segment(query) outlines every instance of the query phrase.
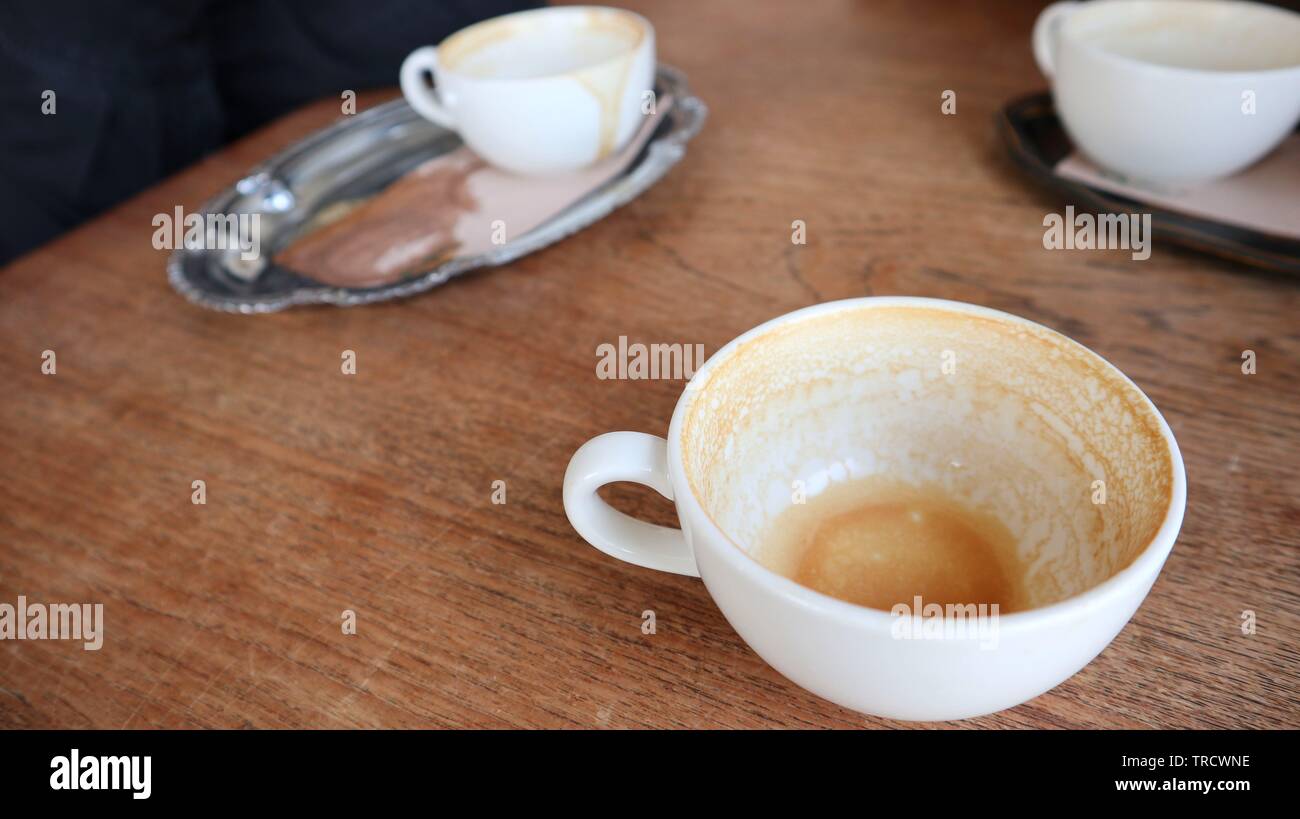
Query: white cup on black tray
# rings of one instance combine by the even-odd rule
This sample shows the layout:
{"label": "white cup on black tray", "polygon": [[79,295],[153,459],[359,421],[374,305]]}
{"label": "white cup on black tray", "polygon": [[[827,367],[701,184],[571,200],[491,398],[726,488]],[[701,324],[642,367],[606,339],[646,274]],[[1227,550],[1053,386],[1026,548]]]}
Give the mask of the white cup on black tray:
{"label": "white cup on black tray", "polygon": [[1138,182],[1193,183],[1230,175],[1254,163],[1276,147],[1300,122],[1300,14],[1273,6],[1233,0],[1099,0],[1055,3],[1039,14],[1032,36],[1034,54],[1043,73],[1050,78],[1058,114],[1074,143],[1100,165]]}

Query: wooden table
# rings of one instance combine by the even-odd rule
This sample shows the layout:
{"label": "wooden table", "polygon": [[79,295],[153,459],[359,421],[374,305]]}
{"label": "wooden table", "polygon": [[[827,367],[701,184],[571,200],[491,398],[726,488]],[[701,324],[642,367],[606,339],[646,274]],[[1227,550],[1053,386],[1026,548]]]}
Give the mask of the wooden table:
{"label": "wooden table", "polygon": [[[661,58],[684,69],[713,113],[683,162],[651,192],[579,235],[502,269],[481,272],[409,301],[355,309],[303,309],[258,318],[219,314],[188,305],[165,283],[165,252],[151,247],[153,214],[197,206],[261,159],[338,116],[338,100],[324,100],[209,158],[8,267],[0,278],[0,600],[103,602],[107,636],[98,653],[71,642],[0,642],[0,725],[11,727],[362,726],[879,726],[891,723],[843,710],[794,686],[759,659],[729,627],[698,580],[647,571],[607,558],[577,538],[561,509],[560,482],[570,454],[591,435],[618,428],[664,433],[681,382],[598,380],[595,347],[611,340],[702,343],[709,353],[752,324],[813,302],[861,295],[908,294],[964,300],[1014,312],[1068,333],[1126,371],[1163,410],[1181,444],[1191,487],[1184,531],[1150,597],[1111,647],[1075,677],[1026,705],[961,726],[1092,727],[1300,725],[1300,601],[1300,284],[1159,244],[1145,263],[1121,251],[1044,251],[1042,217],[1065,206],[1024,179],[1003,155],[991,118],[1007,99],[1043,86],[1027,48],[1033,4],[815,2],[800,4],[673,0],[634,4],[657,25]],[[671,507],[647,489],[613,493],[622,508],[669,524]],[[957,115],[940,113],[943,90],[957,91]],[[341,374],[341,351],[356,351],[358,373]],[[794,219],[807,223],[807,245],[790,243]],[[56,351],[57,374],[41,374],[42,351]],[[192,504],[192,480],[206,481],[206,505]],[[357,634],[342,634],[343,610],[356,612]],[[1257,374],[1240,371],[1245,349],[1257,353]],[[643,611],[656,612],[657,633],[642,634]],[[1257,633],[1242,634],[1242,611],[1255,612]],[[493,504],[493,482],[505,481],[506,504]]]}

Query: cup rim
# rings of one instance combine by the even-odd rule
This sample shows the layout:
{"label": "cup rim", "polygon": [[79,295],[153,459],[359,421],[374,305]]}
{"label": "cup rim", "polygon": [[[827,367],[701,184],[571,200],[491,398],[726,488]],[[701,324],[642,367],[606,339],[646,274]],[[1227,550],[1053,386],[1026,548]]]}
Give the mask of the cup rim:
{"label": "cup rim", "polygon": [[[584,5],[560,5],[521,10],[478,21],[450,34],[435,46],[438,53],[438,71],[455,76],[458,80],[484,84],[503,83],[532,83],[567,77],[603,68],[623,59],[640,49],[647,40],[653,37],[654,29],[648,19],[634,11],[614,6]],[[637,24],[639,31],[637,40],[614,56],[576,68],[523,77],[483,77],[465,73],[442,63],[442,49],[450,42],[470,32],[511,19],[552,14],[571,14],[585,11],[607,12],[627,17]]]}
{"label": "cup rim", "polygon": [[[1045,606],[998,615],[998,632],[1012,633],[1051,625],[1121,601],[1125,594],[1149,579],[1154,582],[1178,535],[1184,515],[1186,499],[1186,479],[1183,461],[1172,431],[1154,403],[1128,376],[1096,352],[1060,332],[1014,314],[969,303],[927,297],[885,296],[844,299],[816,304],[775,317],[741,334],[716,351],[692,377],[704,384],[711,370],[730,357],[739,346],[782,325],[847,310],[893,307],[921,307],[1009,321],[1045,330],[1088,352],[1132,389],[1152,415],[1167,446],[1171,477],[1169,500],[1158,530],[1127,566],[1100,583],[1074,595]],[[685,415],[694,395],[689,381],[673,412],[668,435],[668,471],[676,503],[687,507],[681,517],[701,521],[715,541],[726,544],[720,555],[733,571],[789,602],[822,615],[872,629],[889,629],[897,618],[893,613],[844,601],[806,587],[762,565],[714,521],[700,501],[686,475],[681,452],[681,433]]]}
{"label": "cup rim", "polygon": [[1073,44],[1090,54],[1126,67],[1143,69],[1182,76],[1193,76],[1199,79],[1220,79],[1239,81],[1246,77],[1262,75],[1276,75],[1300,71],[1300,60],[1290,65],[1268,68],[1233,70],[1220,70],[1169,65],[1142,60],[1113,52],[1085,39],[1070,35],[1069,25],[1081,14],[1100,14],[1102,9],[1140,2],[1146,5],[1161,4],[1191,6],[1225,6],[1250,7],[1254,12],[1291,18],[1300,27],[1300,12],[1251,0],[1096,0],[1088,3],[1077,3],[1081,7],[1061,22],[1060,35],[1063,40],[1068,37]]}

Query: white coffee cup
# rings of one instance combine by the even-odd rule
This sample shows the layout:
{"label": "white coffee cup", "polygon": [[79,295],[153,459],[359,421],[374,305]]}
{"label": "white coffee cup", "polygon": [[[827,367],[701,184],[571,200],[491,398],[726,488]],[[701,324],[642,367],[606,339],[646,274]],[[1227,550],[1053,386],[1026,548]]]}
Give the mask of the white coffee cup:
{"label": "white coffee cup", "polygon": [[577,169],[617,152],[633,135],[651,107],[655,67],[654,28],[641,16],[624,10],[599,7],[564,6],[518,12],[477,23],[450,36],[436,47],[425,46],[408,55],[400,70],[400,84],[408,103],[422,116],[455,131],[478,154],[493,165],[523,174],[544,174]]}
{"label": "white coffee cup", "polygon": [[1075,144],[1099,164],[1139,182],[1194,183],[1233,174],[1263,157],[1293,130],[1300,119],[1300,14],[1263,4],[1222,0],[1095,0],[1087,3],[1065,2],[1050,5],[1038,16],[1031,41],[1040,70],[1051,80],[1057,111]]}
{"label": "white coffee cup", "polygon": [[[594,438],[575,452],[564,478],[564,507],[573,527],[598,550],[640,566],[699,577],[740,637],[777,670],[802,687],[850,709],[905,720],[957,719],[1009,708],[1050,689],[1086,665],[1115,638],[1149,591],[1175,541],[1187,495],[1182,461],[1170,428],[1144,394],[1118,370],[1073,340],[1022,318],[971,305],[929,298],[857,298],[818,305],[774,319],[740,336],[718,351],[689,382],[672,416],[667,439],[638,432],[613,432]],[[795,502],[791,488],[799,480],[811,495],[838,481],[877,475],[913,484],[940,483],[948,494],[998,518],[1015,537],[1027,567],[1028,609],[997,617],[995,646],[978,639],[903,639],[893,614],[833,599],[771,571],[749,555],[766,524]],[[617,512],[596,494],[599,487],[618,480],[646,484],[676,503],[681,530],[657,526]]]}

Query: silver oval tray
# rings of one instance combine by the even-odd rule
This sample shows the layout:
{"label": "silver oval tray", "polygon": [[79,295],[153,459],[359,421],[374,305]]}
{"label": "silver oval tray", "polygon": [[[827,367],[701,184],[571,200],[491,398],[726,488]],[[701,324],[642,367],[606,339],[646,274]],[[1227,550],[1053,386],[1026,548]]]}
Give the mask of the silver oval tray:
{"label": "silver oval tray", "polygon": [[459,136],[418,116],[401,98],[343,119],[315,133],[268,160],[202,206],[205,221],[210,214],[258,214],[261,253],[252,262],[243,260],[238,248],[225,250],[184,247],[173,251],[167,264],[170,285],[189,300],[207,308],[240,313],[265,313],[305,304],[359,305],[409,296],[432,288],[469,270],[506,263],[542,248],[588,226],[649,188],[684,156],[686,143],[701,129],[708,108],[690,93],[683,73],[660,64],[656,79],[656,95],[674,100],[650,138],[624,171],[542,225],[490,251],[452,258],[427,271],[391,283],[368,288],[337,287],[317,282],[275,263],[275,255],[298,237],[320,212],[334,203],[373,196],[424,162],[461,147]]}

